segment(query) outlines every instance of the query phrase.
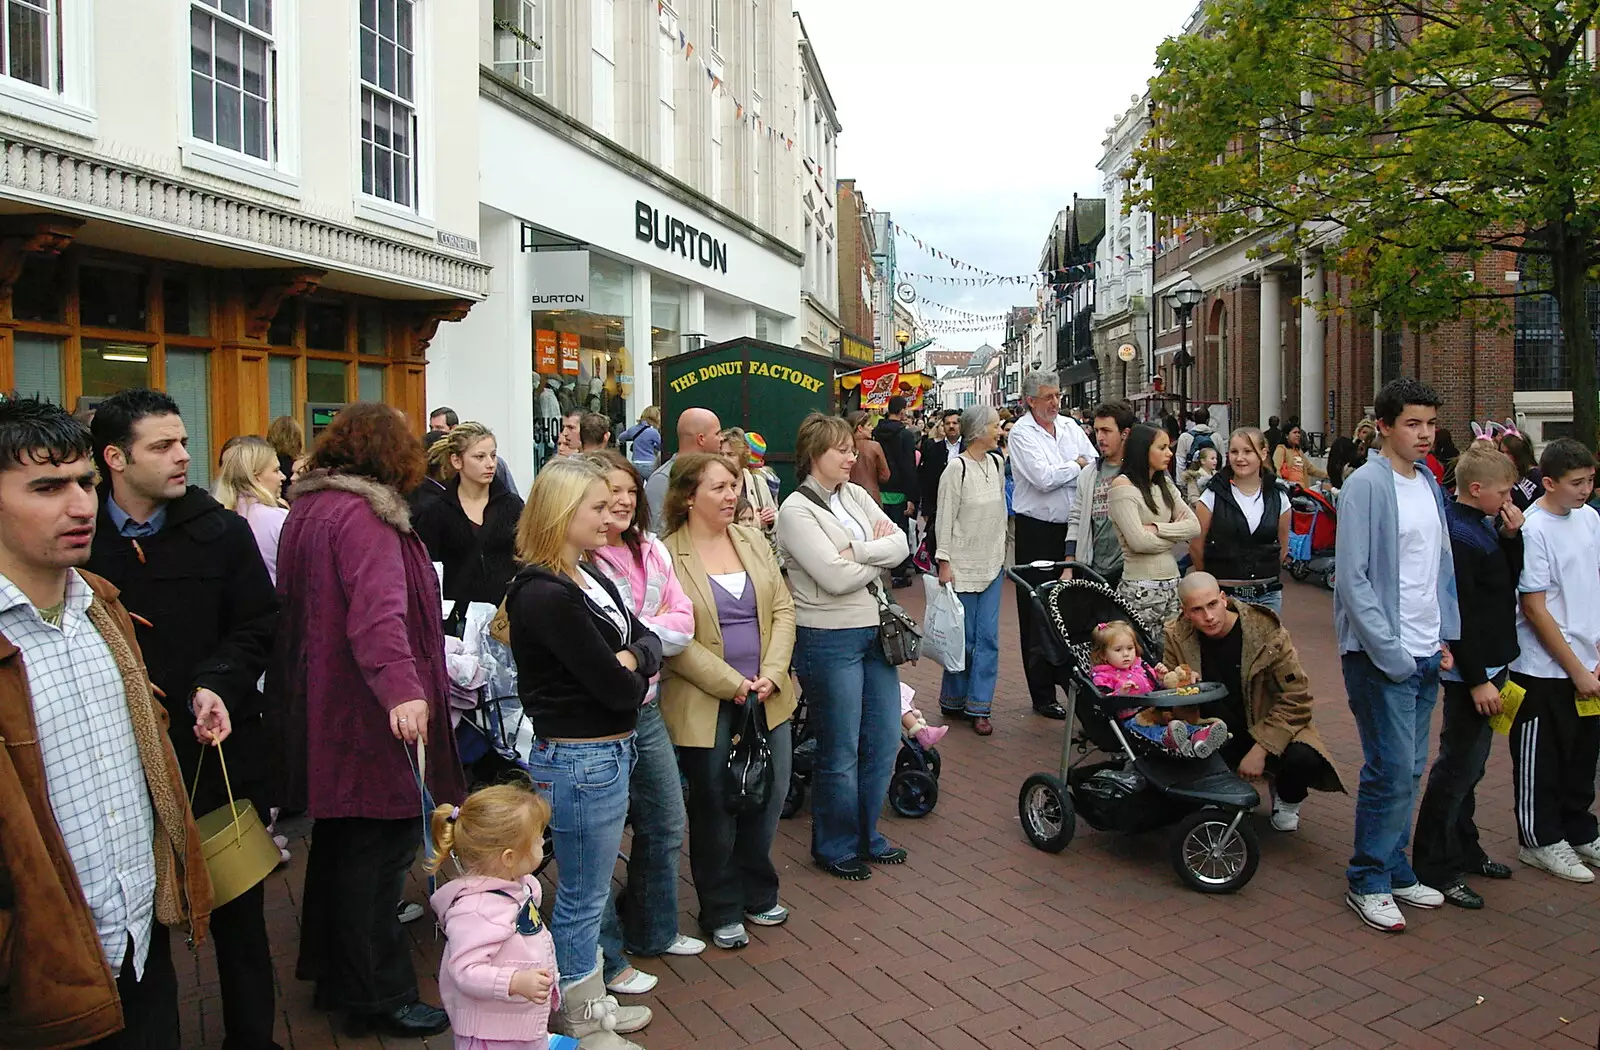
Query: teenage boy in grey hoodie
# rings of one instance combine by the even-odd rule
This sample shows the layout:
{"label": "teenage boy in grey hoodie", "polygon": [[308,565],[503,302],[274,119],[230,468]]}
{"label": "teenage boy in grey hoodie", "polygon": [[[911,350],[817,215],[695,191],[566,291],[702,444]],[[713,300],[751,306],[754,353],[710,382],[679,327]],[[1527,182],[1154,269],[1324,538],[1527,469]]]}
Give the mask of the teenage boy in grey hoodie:
{"label": "teenage boy in grey hoodie", "polygon": [[1418,467],[1433,445],[1441,399],[1433,389],[1413,379],[1398,379],[1380,390],[1375,405],[1381,445],[1346,481],[1339,506],[1334,617],[1348,698],[1365,754],[1357,797],[1354,852],[1347,873],[1347,903],[1368,925],[1386,932],[1403,932],[1406,922],[1395,901],[1433,909],[1445,903],[1442,893],[1420,882],[1405,854],[1420,778],[1427,764],[1431,713],[1439,694],[1439,673],[1453,665],[1448,643],[1461,633],[1444,496],[1428,469]]}

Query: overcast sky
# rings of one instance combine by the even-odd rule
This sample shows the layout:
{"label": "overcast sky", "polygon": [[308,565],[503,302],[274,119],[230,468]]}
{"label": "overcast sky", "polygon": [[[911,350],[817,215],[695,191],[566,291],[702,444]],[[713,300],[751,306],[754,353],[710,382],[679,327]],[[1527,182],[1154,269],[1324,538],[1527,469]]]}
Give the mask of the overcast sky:
{"label": "overcast sky", "polygon": [[[870,208],[889,210],[896,222],[938,248],[977,267],[1004,274],[1032,272],[1055,216],[1074,196],[1100,196],[1098,163],[1107,126],[1145,89],[1159,41],[1177,32],[1198,4],[1193,0],[796,0],[845,128],[839,139],[839,177],[855,179]],[[971,288],[921,281],[924,297],[964,310],[990,312],[1035,301],[1029,286]],[[902,237],[897,248],[899,267],[916,273],[957,274]],[[942,345],[962,350],[1001,340],[999,331],[940,335]]]}

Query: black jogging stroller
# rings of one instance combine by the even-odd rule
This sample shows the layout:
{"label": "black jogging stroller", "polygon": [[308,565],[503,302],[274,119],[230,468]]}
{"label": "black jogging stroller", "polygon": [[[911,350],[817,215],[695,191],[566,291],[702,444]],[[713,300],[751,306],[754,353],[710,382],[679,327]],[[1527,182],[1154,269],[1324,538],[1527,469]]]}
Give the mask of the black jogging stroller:
{"label": "black jogging stroller", "polygon": [[[1203,759],[1172,756],[1154,743],[1124,731],[1114,715],[1131,702],[1128,696],[1101,693],[1092,682],[1091,635],[1100,623],[1124,619],[1134,626],[1142,651],[1153,659],[1162,647],[1098,573],[1074,563],[1036,562],[1004,570],[1030,600],[1041,622],[1044,648],[1066,693],[1067,718],[1059,769],[1028,776],[1019,794],[1019,818],[1032,845],[1047,852],[1060,852],[1073,840],[1078,813],[1096,830],[1138,833],[1171,825],[1169,858],[1182,881],[1204,893],[1232,893],[1248,883],[1257,870],[1260,855],[1258,835],[1245,816],[1259,804],[1259,794],[1215,753]],[[1225,686],[1204,682],[1187,689],[1161,690],[1137,697],[1138,705],[1160,707],[1201,706],[1226,698]],[[1016,568],[1050,573],[1051,579],[1037,587],[1018,574]],[[1070,565],[1075,577],[1067,582],[1052,578]]]}
{"label": "black jogging stroller", "polygon": [[[888,801],[892,810],[901,817],[919,818],[930,814],[937,803],[941,760],[937,748],[924,748],[903,731],[888,792]],[[804,804],[816,764],[818,742],[809,721],[808,704],[802,692],[792,717],[793,758],[790,781],[781,814],[785,818],[794,816]]]}

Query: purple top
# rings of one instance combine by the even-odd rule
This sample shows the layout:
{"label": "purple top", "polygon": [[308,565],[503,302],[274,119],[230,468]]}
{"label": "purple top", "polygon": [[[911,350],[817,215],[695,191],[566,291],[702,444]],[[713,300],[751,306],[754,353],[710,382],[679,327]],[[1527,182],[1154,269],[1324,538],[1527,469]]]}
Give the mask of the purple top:
{"label": "purple top", "polygon": [[723,640],[723,660],[744,677],[753,680],[760,676],[761,654],[761,640],[754,583],[747,575],[741,595],[736,598],[714,578],[710,578]]}

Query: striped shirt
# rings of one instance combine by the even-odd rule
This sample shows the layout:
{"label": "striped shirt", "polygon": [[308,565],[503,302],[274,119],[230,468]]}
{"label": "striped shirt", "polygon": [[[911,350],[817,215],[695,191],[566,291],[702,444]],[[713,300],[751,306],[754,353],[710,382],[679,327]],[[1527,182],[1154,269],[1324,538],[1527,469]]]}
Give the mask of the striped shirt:
{"label": "striped shirt", "polygon": [[153,922],[156,878],[153,847],[155,820],[120,673],[105,641],[86,615],[93,593],[78,572],[70,571],[66,588],[65,606],[59,627],[48,625],[20,589],[0,575],[0,632],[21,650],[52,812],[75,870],[112,973],[120,971],[132,936],[136,976],[142,979]]}

